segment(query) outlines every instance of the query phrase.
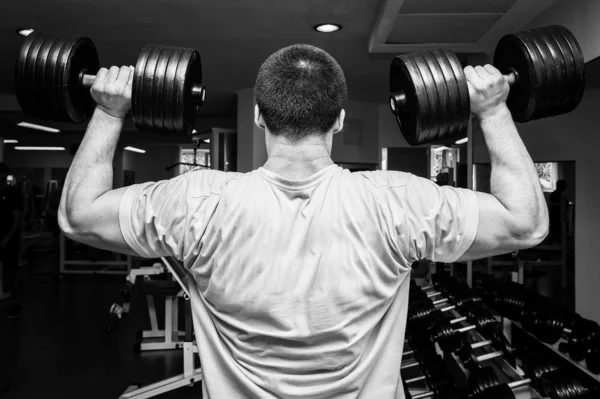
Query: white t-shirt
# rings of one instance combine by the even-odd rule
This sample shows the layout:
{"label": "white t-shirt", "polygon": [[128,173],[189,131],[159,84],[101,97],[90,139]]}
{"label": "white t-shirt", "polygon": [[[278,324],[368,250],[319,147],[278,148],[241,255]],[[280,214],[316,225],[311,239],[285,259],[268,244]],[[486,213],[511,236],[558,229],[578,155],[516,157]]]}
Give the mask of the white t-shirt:
{"label": "white t-shirt", "polygon": [[419,258],[448,263],[457,260],[472,245],[478,226],[478,206],[475,194],[469,190],[438,186],[429,180],[406,173],[393,171],[349,172],[334,164],[303,180],[291,181],[263,168],[244,174],[208,170],[191,172],[166,181],[130,186],[120,204],[120,226],[127,243],[142,257],[175,256],[190,271],[196,282],[191,292],[194,325],[204,379],[203,390],[206,399],[286,398],[395,399],[404,397],[400,373],[407,309],[411,264]]}

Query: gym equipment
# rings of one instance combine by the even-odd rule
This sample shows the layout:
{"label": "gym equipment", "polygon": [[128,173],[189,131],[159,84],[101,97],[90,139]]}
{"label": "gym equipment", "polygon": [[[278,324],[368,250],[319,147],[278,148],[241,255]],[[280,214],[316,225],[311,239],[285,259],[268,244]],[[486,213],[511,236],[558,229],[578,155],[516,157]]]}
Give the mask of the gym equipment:
{"label": "gym equipment", "polygon": [[423,291],[419,291],[417,292],[411,292],[409,295],[409,302],[417,302],[430,299],[430,298],[441,295],[441,292],[437,291],[433,291],[427,292]]}
{"label": "gym equipment", "polygon": [[[89,91],[99,68],[99,57],[95,46],[89,38],[81,36],[34,32],[25,38],[18,55],[15,73],[17,99],[23,111],[27,114],[36,118],[77,123],[82,123],[90,117],[95,105]],[[202,83],[202,71],[200,55],[196,50],[185,48],[156,45],[146,45],[140,53],[134,72],[132,92],[132,114],[135,125],[141,131],[156,131],[179,134],[189,134],[193,131],[196,109],[204,103],[206,91]]]}
{"label": "gym equipment", "polygon": [[[562,26],[550,26],[503,36],[496,48],[493,64],[502,72],[511,88],[507,103],[515,121],[524,122],[570,112],[577,107],[582,98],[585,85],[585,65],[581,48],[572,33]],[[399,55],[393,59],[390,69],[390,106],[402,133],[409,144],[418,145],[434,142],[456,140],[466,135],[470,116],[470,101],[467,82],[461,63],[455,54],[446,50],[435,50]]]}
{"label": "gym equipment", "polygon": [[[407,399],[411,398],[414,399],[426,398],[428,397],[444,399],[457,399],[462,396],[459,389],[453,380],[452,376],[442,363],[438,361],[427,364],[422,370],[423,375],[409,379],[403,380],[404,392]],[[407,388],[410,383],[426,380],[429,391],[412,396]]]}

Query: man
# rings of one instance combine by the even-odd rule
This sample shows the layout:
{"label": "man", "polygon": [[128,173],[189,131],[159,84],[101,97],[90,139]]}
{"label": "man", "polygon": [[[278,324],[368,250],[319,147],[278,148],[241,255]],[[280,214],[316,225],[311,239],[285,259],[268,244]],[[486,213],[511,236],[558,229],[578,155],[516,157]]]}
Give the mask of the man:
{"label": "man", "polygon": [[308,45],[294,45],[274,53],[261,65],[255,87],[255,124],[265,130],[268,159],[264,166],[246,174],[215,171],[191,172],[169,180],[112,190],[112,159],[125,116],[130,107],[132,67],[101,69],[90,91],[98,105],[67,177],[59,213],[60,226],[70,238],[101,248],[148,257],[173,256],[182,261],[197,283],[191,290],[195,330],[204,375],[203,388],[205,398],[403,398],[403,389],[399,373],[407,311],[410,265],[421,258],[444,262],[479,258],[534,246],[547,235],[548,215],[536,171],[505,105],[509,86],[493,66],[466,68],[471,95],[472,111],[481,124],[492,160],[492,195],[448,187],[406,173],[377,171],[351,173],[335,165],[331,159],[332,137],[343,128],[346,84],[342,69],[328,53]]}
{"label": "man", "polygon": [[18,274],[20,242],[20,225],[22,216],[23,204],[19,189],[8,184],[8,177],[10,173],[9,167],[4,163],[0,163],[0,261],[3,265],[3,288],[5,292],[11,293],[13,297],[12,302],[8,309],[7,318],[18,318],[21,314],[21,307],[14,299],[18,293]]}

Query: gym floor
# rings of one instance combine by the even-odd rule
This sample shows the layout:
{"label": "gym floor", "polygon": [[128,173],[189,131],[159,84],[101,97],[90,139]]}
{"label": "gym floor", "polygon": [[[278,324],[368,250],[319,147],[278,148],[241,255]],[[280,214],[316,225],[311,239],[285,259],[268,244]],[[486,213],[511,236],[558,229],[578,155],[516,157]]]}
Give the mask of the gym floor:
{"label": "gym floor", "polygon": [[[22,290],[19,296],[23,311],[21,319],[7,320],[4,316],[9,303],[5,301],[0,302],[0,383],[10,383],[10,390],[1,395],[2,399],[45,398],[103,399],[119,397],[129,385],[138,384],[147,385],[183,372],[182,351],[170,351],[135,353],[134,349],[136,332],[144,327],[147,313],[143,297],[133,301],[131,317],[119,323],[113,333],[107,336],[104,331],[105,324],[113,323],[108,311],[111,304],[120,299],[119,293],[123,285],[122,277],[99,275],[70,275],[60,278],[52,273],[58,269],[56,256],[41,253],[33,256],[29,266],[24,268]],[[191,387],[185,387],[156,398],[201,398],[201,384]]]}

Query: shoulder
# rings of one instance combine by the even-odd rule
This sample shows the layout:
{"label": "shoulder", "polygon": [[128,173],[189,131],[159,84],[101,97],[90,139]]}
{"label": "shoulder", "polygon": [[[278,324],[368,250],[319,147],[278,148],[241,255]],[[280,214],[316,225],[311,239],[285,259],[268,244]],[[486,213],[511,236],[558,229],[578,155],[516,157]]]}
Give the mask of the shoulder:
{"label": "shoulder", "polygon": [[399,171],[384,171],[379,170],[375,171],[355,172],[351,174],[354,178],[371,184],[375,188],[399,188],[406,187],[414,176],[410,173]]}
{"label": "shoulder", "polygon": [[185,180],[189,194],[193,196],[203,196],[213,194],[220,194],[227,185],[249,174],[234,172],[227,172],[209,169],[201,169],[186,173],[176,178]]}

